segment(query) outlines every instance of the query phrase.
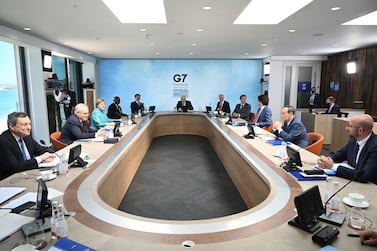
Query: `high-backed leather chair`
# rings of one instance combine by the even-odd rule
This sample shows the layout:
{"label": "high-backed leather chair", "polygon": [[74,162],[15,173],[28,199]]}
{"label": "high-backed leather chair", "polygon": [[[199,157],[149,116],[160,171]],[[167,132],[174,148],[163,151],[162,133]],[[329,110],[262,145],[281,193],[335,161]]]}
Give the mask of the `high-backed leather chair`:
{"label": "high-backed leather chair", "polygon": [[308,145],[305,149],[315,154],[320,155],[322,150],[324,140],[324,136],[322,134],[313,132],[311,132],[307,134],[308,136]]}
{"label": "high-backed leather chair", "polygon": [[54,150],[57,151],[67,146],[68,145],[60,141],[59,140],[61,133],[60,131],[56,131],[58,132],[53,132],[50,136],[51,142]]}

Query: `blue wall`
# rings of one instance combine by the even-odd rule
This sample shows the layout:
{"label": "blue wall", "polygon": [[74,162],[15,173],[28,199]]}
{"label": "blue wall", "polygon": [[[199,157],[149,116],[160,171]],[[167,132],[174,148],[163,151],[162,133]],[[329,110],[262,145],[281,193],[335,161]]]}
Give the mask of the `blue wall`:
{"label": "blue wall", "polygon": [[239,97],[242,93],[247,95],[247,102],[252,105],[252,111],[256,113],[257,107],[257,97],[261,92],[260,80],[262,73],[262,60],[98,60],[99,92],[99,97],[104,98],[106,102],[107,107],[111,104],[114,96],[119,96],[121,100],[121,105],[124,113],[130,114],[130,104],[134,99],[134,94],[140,93],[146,109],[151,105],[156,105],[156,111],[168,111],[173,110],[181,94],[187,94],[188,99],[192,102],[195,110],[205,110],[205,106],[210,105],[214,109],[218,100],[218,94],[223,93],[226,100],[230,102],[232,111],[239,101]]}

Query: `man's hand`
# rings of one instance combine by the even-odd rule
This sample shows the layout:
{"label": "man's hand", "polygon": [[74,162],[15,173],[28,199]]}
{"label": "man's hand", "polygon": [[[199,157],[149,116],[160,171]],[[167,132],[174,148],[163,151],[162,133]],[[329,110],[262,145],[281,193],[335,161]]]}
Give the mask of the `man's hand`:
{"label": "man's hand", "polygon": [[318,166],[322,168],[329,169],[331,169],[334,163],[334,161],[329,157],[324,156],[320,156],[320,157],[317,162]]}
{"label": "man's hand", "polygon": [[55,156],[54,154],[47,152],[43,153],[43,154],[38,157],[40,157],[42,162],[50,162],[54,160]]}

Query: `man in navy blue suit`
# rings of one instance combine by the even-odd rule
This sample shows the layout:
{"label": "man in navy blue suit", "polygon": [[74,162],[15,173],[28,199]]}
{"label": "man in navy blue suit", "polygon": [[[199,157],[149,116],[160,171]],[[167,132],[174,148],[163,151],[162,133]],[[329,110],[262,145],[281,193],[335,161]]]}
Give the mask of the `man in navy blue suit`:
{"label": "man in navy blue suit", "polygon": [[325,112],[322,114],[338,114],[340,113],[340,109],[339,104],[338,106],[335,102],[335,98],[333,96],[329,96],[326,100],[327,108]]}
{"label": "man in navy blue suit", "polygon": [[9,114],[7,120],[8,130],[4,131],[0,136],[0,160],[1,158],[0,167],[0,180],[9,176],[15,173],[38,168],[39,164],[43,162],[52,162],[55,156],[50,148],[40,146],[30,135],[31,129],[31,121],[27,114],[23,112],[14,112]]}
{"label": "man in navy blue suit", "polygon": [[[363,182],[368,182],[370,181],[377,184],[377,137],[373,132],[373,118],[367,114],[361,114],[350,118],[347,128],[350,138],[349,142],[341,149],[337,152],[328,156],[330,157],[321,156],[318,161],[318,165],[323,168],[330,168],[336,170],[336,175],[345,178],[350,179],[354,178],[356,181]],[[364,174],[359,177],[356,173],[360,170],[364,170]],[[340,163],[347,160],[348,164],[341,164],[337,166],[333,163]]]}
{"label": "man in navy blue suit", "polygon": [[215,110],[217,111],[224,112],[230,114],[231,112],[230,106],[229,102],[225,100],[224,95],[225,94],[220,94],[219,97],[219,102],[218,100],[216,108]]}
{"label": "man in navy blue suit", "polygon": [[275,134],[279,137],[286,141],[289,141],[301,147],[301,148],[305,148],[308,144],[307,130],[301,121],[295,115],[295,108],[292,106],[284,106],[281,111],[281,116],[284,122],[283,124],[279,121],[275,121],[273,129]]}
{"label": "man in navy blue suit", "polygon": [[137,93],[134,97],[135,97],[135,101],[131,102],[130,106],[131,108],[131,113],[134,114],[138,114],[139,111],[139,109],[142,114],[144,111],[144,104],[140,101],[141,95]]}
{"label": "man in navy blue suit", "polygon": [[253,119],[252,122],[253,123],[257,126],[261,127],[270,126],[272,123],[272,112],[270,108],[268,107],[269,99],[267,95],[259,95],[258,98],[258,105],[259,107],[256,114]]}

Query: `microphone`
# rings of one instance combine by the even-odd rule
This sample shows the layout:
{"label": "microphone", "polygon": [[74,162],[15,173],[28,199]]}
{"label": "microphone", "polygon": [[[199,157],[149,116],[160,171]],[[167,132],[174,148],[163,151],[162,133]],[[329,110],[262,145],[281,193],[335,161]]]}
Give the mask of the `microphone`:
{"label": "microphone", "polygon": [[327,213],[327,205],[335,195],[336,195],[341,191],[353,181],[357,178],[358,178],[364,175],[365,171],[361,169],[362,170],[357,171],[353,177],[339,189],[332,194],[326,201],[324,207],[324,213],[318,218],[321,220],[337,225],[342,225],[345,219],[345,215],[340,213],[332,214],[331,212],[328,216]]}

